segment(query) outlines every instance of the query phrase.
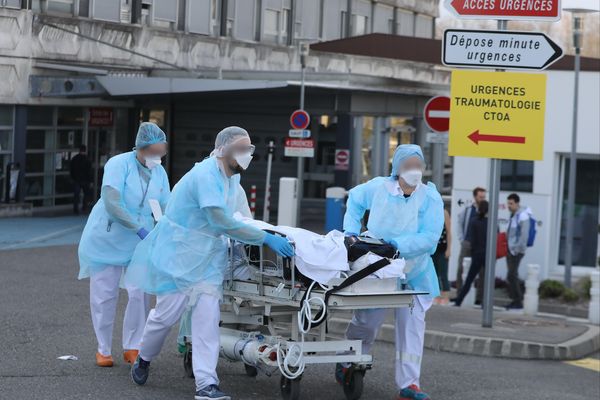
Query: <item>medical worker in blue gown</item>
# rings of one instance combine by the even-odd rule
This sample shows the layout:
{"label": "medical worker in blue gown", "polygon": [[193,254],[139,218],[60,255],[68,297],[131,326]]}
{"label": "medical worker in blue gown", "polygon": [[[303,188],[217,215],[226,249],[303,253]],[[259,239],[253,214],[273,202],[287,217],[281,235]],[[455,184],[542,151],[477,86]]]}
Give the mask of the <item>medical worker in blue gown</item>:
{"label": "medical worker in blue gown", "polygon": [[254,150],[247,131],[239,127],[228,127],[219,132],[215,141],[215,148],[210,157],[197,164],[175,185],[164,215],[155,228],[137,248],[125,279],[126,284],[140,285],[146,292],[158,295],[156,307],[150,312],[144,332],[139,356],[131,371],[133,381],[142,386],[148,378],[150,362],[158,355],[170,330],[187,308],[191,309],[191,330],[194,374],[196,386],[195,400],[226,400],[230,398],[220,390],[216,370],[220,347],[219,327],[220,317],[219,303],[222,297],[222,284],[227,266],[227,240],[231,238],[248,244],[259,245],[266,244],[281,256],[290,257],[294,254],[293,248],[286,239],[268,233],[235,220],[232,215],[237,206],[240,175],[249,166]]}
{"label": "medical worker in blue gown", "polygon": [[[167,149],[165,133],[154,123],[144,122],[139,127],[133,151],[114,156],[105,164],[100,198],[94,207],[88,219],[81,238],[78,251],[80,266],[79,279],[90,277],[90,304],[92,321],[98,344],[96,359],[97,366],[110,367],[114,364],[111,354],[112,336],[121,278],[134,252],[135,248],[154,226],[152,214],[148,200],[154,199],[164,208],[169,197],[170,189],[167,175],[161,164],[161,158],[165,156]],[[139,349],[148,309],[148,298],[141,289],[128,285],[127,289],[129,298],[123,321],[123,345],[125,361],[131,363],[135,361]]]}
{"label": "medical worker in blue gown", "polygon": [[[425,167],[422,149],[416,145],[400,145],[394,152],[391,176],[375,178],[350,190],[344,222],[344,230],[347,235],[361,234],[361,222],[366,210],[370,210],[367,227],[370,236],[384,240],[393,245],[406,260],[406,284],[408,288],[430,293],[416,296],[414,309],[400,308],[395,310],[396,338],[396,371],[395,375],[398,392],[397,400],[428,400],[429,396],[420,390],[420,369],[423,352],[426,312],[430,307],[434,298],[440,295],[436,272],[430,256],[435,251],[444,223],[443,200],[432,183],[422,184],[422,174]],[[387,313],[384,309],[356,310],[346,333],[347,339],[362,339],[364,352],[369,353]],[[349,364],[337,364],[336,369],[336,380],[341,384],[347,376]]]}

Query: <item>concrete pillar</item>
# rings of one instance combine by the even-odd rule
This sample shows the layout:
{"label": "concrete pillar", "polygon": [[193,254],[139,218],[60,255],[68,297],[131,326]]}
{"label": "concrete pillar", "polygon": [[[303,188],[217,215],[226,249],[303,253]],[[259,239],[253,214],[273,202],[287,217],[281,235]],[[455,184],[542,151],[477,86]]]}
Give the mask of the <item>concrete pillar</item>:
{"label": "concrete pillar", "polygon": [[351,175],[354,170],[352,167],[354,163],[360,161],[360,152],[353,151],[352,145],[353,141],[353,117],[349,114],[338,114],[337,119],[336,144],[336,149],[346,149],[350,150],[350,161],[348,170],[334,170],[334,186],[344,187],[346,189],[350,189],[352,185]]}
{"label": "concrete pillar", "polygon": [[591,282],[590,297],[588,316],[589,322],[600,326],[600,271],[596,270],[592,271],[590,275]]}
{"label": "concrete pillar", "polygon": [[539,284],[539,278],[540,266],[536,264],[528,264],[527,277],[525,283],[524,306],[524,314],[526,315],[535,316],[538,311],[539,296],[538,292]]}

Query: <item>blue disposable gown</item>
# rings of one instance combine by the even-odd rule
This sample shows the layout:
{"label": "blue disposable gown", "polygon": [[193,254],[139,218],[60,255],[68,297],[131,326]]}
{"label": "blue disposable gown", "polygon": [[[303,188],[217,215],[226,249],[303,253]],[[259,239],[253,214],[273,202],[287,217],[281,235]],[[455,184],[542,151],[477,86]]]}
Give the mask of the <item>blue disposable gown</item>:
{"label": "blue disposable gown", "polygon": [[[80,242],[78,252],[80,264],[79,280],[85,278],[107,266],[127,266],[140,239],[137,235],[137,231],[143,227],[149,231],[154,227],[154,221],[148,199],[156,199],[164,209],[169,198],[170,188],[166,172],[162,166],[158,166],[150,170],[150,180],[140,175],[141,164],[137,161],[134,151],[114,156],[109,159],[104,168],[102,196],[93,208],[85,227]],[[104,198],[107,192],[106,188],[110,189],[107,193],[112,194],[118,193],[120,205],[112,205],[113,209],[119,206],[121,215],[111,214],[111,207],[107,207],[110,200]],[[129,213],[127,221],[122,217]]]}
{"label": "blue disposable gown", "polygon": [[148,293],[159,295],[176,292],[187,292],[193,290],[197,293],[206,293],[220,297],[222,293],[222,284],[227,264],[228,237],[249,244],[261,245],[264,241],[265,232],[233,219],[233,213],[237,207],[240,176],[236,174],[229,178],[221,171],[218,160],[213,156],[197,164],[175,185],[165,213],[153,231],[138,245],[125,277],[125,284],[139,287]]}
{"label": "blue disposable gown", "polygon": [[390,177],[377,177],[350,190],[346,213],[344,217],[344,231],[357,233],[361,231],[361,220],[366,210],[370,210],[367,227],[372,236],[386,241],[394,245],[406,262],[406,282],[411,289],[429,292],[432,297],[439,297],[439,286],[434,266],[430,255],[434,253],[443,228],[444,221],[443,202],[433,183],[419,184],[410,197],[405,198],[399,190],[398,182]]}

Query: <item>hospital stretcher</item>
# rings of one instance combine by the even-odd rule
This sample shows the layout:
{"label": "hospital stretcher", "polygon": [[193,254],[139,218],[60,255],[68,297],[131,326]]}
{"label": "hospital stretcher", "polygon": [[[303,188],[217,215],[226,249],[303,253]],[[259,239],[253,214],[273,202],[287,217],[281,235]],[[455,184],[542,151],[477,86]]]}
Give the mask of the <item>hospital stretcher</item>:
{"label": "hospital stretcher", "polygon": [[[300,398],[300,383],[305,367],[312,364],[334,363],[352,363],[351,372],[343,386],[346,399],[355,400],[361,398],[365,371],[371,368],[372,356],[362,352],[361,340],[334,339],[327,335],[327,318],[336,311],[361,309],[413,307],[413,296],[427,293],[408,290],[396,290],[396,285],[390,286],[388,280],[366,279],[326,297],[327,286],[312,282],[298,272],[293,259],[286,259],[276,255],[266,246],[244,246],[231,242],[229,248],[229,267],[224,285],[223,302],[221,309],[221,357],[231,361],[243,361],[248,376],[255,376],[260,372],[270,376],[279,370],[281,395],[284,400],[296,400]],[[184,367],[188,376],[193,376],[190,336],[185,335]]]}

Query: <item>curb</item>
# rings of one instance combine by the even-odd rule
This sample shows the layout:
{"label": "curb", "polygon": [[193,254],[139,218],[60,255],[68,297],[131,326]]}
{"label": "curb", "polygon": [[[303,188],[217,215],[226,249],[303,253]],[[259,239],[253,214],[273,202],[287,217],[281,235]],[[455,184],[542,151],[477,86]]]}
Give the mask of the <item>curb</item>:
{"label": "curb", "polygon": [[[424,344],[425,348],[437,351],[489,357],[536,360],[569,360],[578,359],[600,350],[600,326],[586,325],[588,329],[585,333],[562,343],[554,344],[541,343],[489,337],[473,336],[426,330]],[[395,327],[390,324],[382,324],[377,340],[393,344],[395,340]],[[338,334],[344,334],[349,321],[341,318],[331,318],[328,322],[329,331]]]}

